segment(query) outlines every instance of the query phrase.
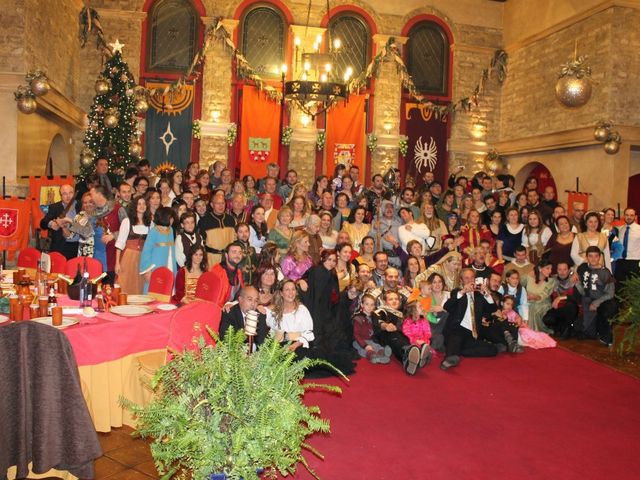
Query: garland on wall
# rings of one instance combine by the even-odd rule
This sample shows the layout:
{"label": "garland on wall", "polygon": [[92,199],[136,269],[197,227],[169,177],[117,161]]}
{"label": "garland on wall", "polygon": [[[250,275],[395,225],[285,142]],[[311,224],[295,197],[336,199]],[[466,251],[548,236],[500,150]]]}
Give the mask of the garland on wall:
{"label": "garland on wall", "polygon": [[[349,93],[357,92],[365,88],[368,80],[379,75],[380,67],[383,62],[393,61],[401,78],[402,86],[407,89],[410,95],[434,114],[439,119],[457,111],[469,112],[473,105],[478,106],[481,98],[484,94],[487,82],[495,77],[500,86],[506,78],[507,72],[508,55],[503,49],[496,50],[489,66],[483,69],[480,79],[471,93],[447,105],[437,105],[428,100],[418,90],[402,59],[394,37],[391,36],[381,52],[377,54],[362,73],[350,81],[348,85]],[[238,77],[253,84],[261,91],[265,91],[269,99],[280,102],[283,93],[266,83],[237,48],[228,32],[222,24],[222,17],[217,17],[207,26],[202,46],[195,54],[188,70],[176,80],[162,88],[144,89],[144,94],[148,97],[156,95],[166,95],[169,100],[180,91],[183,85],[196,82],[202,75],[202,66],[212,42],[219,41],[230,51]],[[95,34],[98,49],[109,58],[112,54],[106,42],[98,13],[94,8],[84,7],[80,14],[80,41],[83,48],[86,44],[91,33]]]}
{"label": "garland on wall", "polygon": [[366,87],[367,81],[372,77],[378,77],[381,64],[386,61],[393,60],[402,81],[402,86],[407,89],[410,95],[434,114],[438,118],[442,118],[459,110],[466,112],[470,111],[473,105],[478,106],[480,98],[484,95],[487,81],[495,76],[500,85],[505,81],[507,73],[508,54],[503,50],[499,49],[495,51],[489,66],[482,71],[481,77],[471,94],[447,105],[437,105],[427,100],[425,96],[420,94],[402,59],[394,37],[390,37],[382,51],[376,55],[363,72],[349,83],[348,87],[350,92],[356,92]]}

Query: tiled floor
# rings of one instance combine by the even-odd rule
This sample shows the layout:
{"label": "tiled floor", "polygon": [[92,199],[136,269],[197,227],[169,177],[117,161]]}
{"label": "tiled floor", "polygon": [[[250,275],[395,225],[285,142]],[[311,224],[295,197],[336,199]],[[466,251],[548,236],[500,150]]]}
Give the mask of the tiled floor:
{"label": "tiled floor", "polygon": [[[133,430],[127,426],[118,429],[114,429],[108,434],[100,433],[99,438],[105,455],[96,461],[96,480],[142,480],[152,478],[159,478],[150,453],[148,443],[139,439],[132,438],[131,434]],[[636,353],[621,357],[614,350],[610,349],[596,341],[580,341],[572,339],[560,342],[560,346],[570,350],[633,376],[640,378],[640,355]]]}

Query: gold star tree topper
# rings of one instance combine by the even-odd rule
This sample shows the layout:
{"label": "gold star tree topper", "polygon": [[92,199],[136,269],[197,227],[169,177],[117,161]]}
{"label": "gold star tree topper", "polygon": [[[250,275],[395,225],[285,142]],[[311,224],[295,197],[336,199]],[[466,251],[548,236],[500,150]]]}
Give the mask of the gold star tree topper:
{"label": "gold star tree topper", "polygon": [[112,50],[112,53],[115,55],[117,52],[122,53],[122,50],[125,45],[126,44],[121,44],[119,41],[119,39],[116,39],[116,41],[112,43],[108,43]]}

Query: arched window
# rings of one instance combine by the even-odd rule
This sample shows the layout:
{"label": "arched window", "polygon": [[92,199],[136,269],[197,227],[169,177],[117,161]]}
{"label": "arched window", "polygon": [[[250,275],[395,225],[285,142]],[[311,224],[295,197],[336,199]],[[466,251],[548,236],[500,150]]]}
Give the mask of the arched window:
{"label": "arched window", "polygon": [[157,0],[150,11],[150,27],[148,31],[148,39],[147,72],[168,72],[183,73],[189,68],[195,54],[198,34],[199,17],[190,0]]}
{"label": "arched window", "polygon": [[286,24],[282,13],[276,8],[269,4],[258,4],[252,6],[244,15],[241,26],[241,38],[242,52],[249,63],[261,75],[266,77],[275,76],[275,72],[285,61]]}
{"label": "arched window", "polygon": [[407,63],[407,68],[418,90],[423,93],[440,96],[448,96],[449,58],[449,41],[446,33],[440,25],[432,21],[423,21],[412,27],[409,33]]}
{"label": "arched window", "polygon": [[337,39],[340,39],[341,45],[340,52],[336,57],[335,63],[337,68],[336,77],[342,78],[348,66],[353,67],[353,75],[357,76],[365,70],[369,62],[370,50],[370,30],[368,25],[364,19],[359,15],[351,12],[340,14],[330,20],[329,27],[329,31],[330,35],[326,38],[327,42],[333,42]]}

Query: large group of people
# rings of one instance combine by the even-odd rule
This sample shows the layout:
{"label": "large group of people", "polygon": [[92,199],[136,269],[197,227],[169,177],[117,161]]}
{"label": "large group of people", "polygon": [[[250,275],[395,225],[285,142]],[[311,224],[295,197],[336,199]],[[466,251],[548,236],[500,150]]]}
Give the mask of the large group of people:
{"label": "large group of people", "polygon": [[634,209],[625,209],[623,219],[616,221],[614,209],[588,213],[580,202],[573,203],[569,217],[551,185],[540,190],[533,176],[517,191],[514,176],[477,173],[470,179],[455,170],[443,185],[428,170],[417,185],[409,177],[401,187],[376,173],[366,188],[358,167],[338,165],[332,177],[318,176],[310,187],[300,181],[294,169],[281,176],[278,164],[268,164],[265,178],[237,178],[219,161],[204,169],[194,161],[185,169],[155,174],[144,159],[118,176],[109,171],[106,159],[96,161],[95,174],[60,189],[61,201],[50,206],[40,226],[49,230],[50,248],[68,257],[91,256],[101,261],[109,283],[118,283],[126,294],[146,293],[154,268],[169,267],[176,279],[173,301],[185,304],[194,300],[198,278],[210,270],[222,286],[217,302],[223,310],[221,337],[230,327],[241,328],[247,311],[259,312],[258,347],[270,331],[300,357],[325,358],[349,374],[359,356],[375,363],[389,363],[393,355],[410,376],[429,363],[434,351],[441,351],[443,371],[459,364],[461,358],[523,352],[523,346],[539,348],[555,346],[554,337],[596,339],[612,345],[610,319],[616,315],[615,286],[637,271],[640,258],[640,230]]}

